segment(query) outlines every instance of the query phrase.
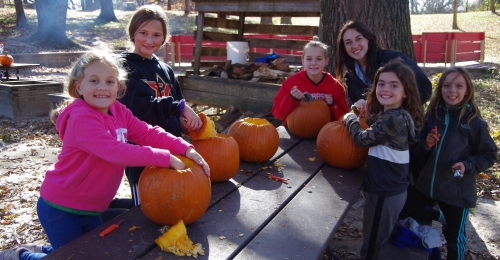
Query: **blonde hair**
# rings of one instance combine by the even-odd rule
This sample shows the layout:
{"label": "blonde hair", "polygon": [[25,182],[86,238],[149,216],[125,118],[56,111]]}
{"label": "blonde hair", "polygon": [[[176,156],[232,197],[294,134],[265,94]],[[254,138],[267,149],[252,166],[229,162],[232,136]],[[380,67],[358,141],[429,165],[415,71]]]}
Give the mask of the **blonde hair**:
{"label": "blonde hair", "polygon": [[144,5],[137,10],[133,15],[128,25],[128,31],[127,31],[130,42],[134,42],[134,35],[139,29],[141,25],[152,20],[157,20],[162,24],[163,38],[162,46],[170,41],[170,34],[168,28],[169,24],[169,20],[164,10],[160,6],[156,5]]}
{"label": "blonde hair", "polygon": [[311,47],[316,47],[321,48],[324,52],[324,56],[325,58],[329,58],[329,46],[324,43],[321,42],[317,36],[314,36],[313,39],[306,44],[303,49],[302,59],[304,59],[306,50]]}
{"label": "blonde hair", "polygon": [[433,96],[427,108],[426,115],[429,117],[434,110],[437,118],[437,109],[440,104],[445,102],[442,96],[442,88],[446,77],[452,73],[457,73],[464,77],[466,84],[467,90],[467,94],[464,98],[459,105],[461,108],[459,115],[459,119],[465,114],[467,107],[466,105],[469,104],[472,110],[468,117],[467,122],[468,126],[474,117],[478,117],[482,120],[481,114],[477,104],[474,97],[475,95],[475,87],[473,83],[470,75],[468,71],[461,67],[450,67],[443,72],[439,80]]}
{"label": "blonde hair", "polygon": [[414,73],[410,67],[404,63],[402,59],[396,58],[383,65],[376,71],[370,91],[367,98],[367,109],[370,115],[375,115],[375,121],[383,110],[384,111],[383,105],[377,100],[376,89],[381,73],[392,72],[396,75],[403,86],[406,96],[403,100],[402,106],[411,114],[415,127],[419,132],[423,126],[423,110],[421,107],[420,98],[417,84]]}
{"label": "blonde hair", "polygon": [[50,116],[50,120],[55,124],[60,111],[76,99],[83,98],[78,92],[76,88],[76,82],[81,81],[84,77],[83,70],[95,62],[99,62],[108,67],[114,72],[118,81],[119,87],[117,98],[121,98],[125,95],[126,87],[125,80],[126,82],[127,73],[123,67],[120,58],[107,50],[92,50],[82,55],[77,61],[73,63],[73,67],[68,76],[67,89],[68,95],[73,98],[65,102],[59,107],[51,111]]}

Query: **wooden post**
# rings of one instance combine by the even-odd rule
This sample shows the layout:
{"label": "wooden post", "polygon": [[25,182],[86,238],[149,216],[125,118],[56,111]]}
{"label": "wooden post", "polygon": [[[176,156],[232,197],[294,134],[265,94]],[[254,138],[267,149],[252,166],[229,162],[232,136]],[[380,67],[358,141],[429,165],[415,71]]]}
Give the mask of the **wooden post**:
{"label": "wooden post", "polygon": [[423,63],[424,68],[426,64],[427,48],[427,40],[425,40],[424,42],[423,57],[424,55],[423,62]]}
{"label": "wooden post", "polygon": [[244,23],[246,14],[247,13],[243,12],[239,15],[238,32],[238,41],[243,41],[244,27]]}
{"label": "wooden post", "polygon": [[[454,66],[455,65],[456,57],[456,40],[452,40],[451,43],[451,52],[450,54],[451,58],[450,62],[450,66]],[[445,62],[445,66],[446,68],[446,64]]]}
{"label": "wooden post", "polygon": [[194,75],[200,75],[200,60],[202,43],[203,31],[203,26],[204,12],[199,12],[198,14],[197,27],[196,43],[195,50],[194,65],[193,67],[194,71]]}
{"label": "wooden post", "polygon": [[481,40],[480,43],[480,63],[484,63],[484,55],[485,45],[484,40]]}
{"label": "wooden post", "polygon": [[[173,42],[170,43],[171,57],[171,61],[173,66],[175,66],[175,49],[176,51],[175,47],[175,43]],[[167,54],[165,50],[165,59]]]}

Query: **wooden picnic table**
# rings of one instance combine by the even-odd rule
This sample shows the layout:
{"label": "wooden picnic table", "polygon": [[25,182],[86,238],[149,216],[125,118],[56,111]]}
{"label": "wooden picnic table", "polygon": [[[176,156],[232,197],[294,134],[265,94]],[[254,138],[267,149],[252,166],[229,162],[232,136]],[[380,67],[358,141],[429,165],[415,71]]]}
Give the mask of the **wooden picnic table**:
{"label": "wooden picnic table", "polygon": [[[202,243],[206,253],[197,259],[317,259],[321,256],[352,205],[358,198],[362,183],[364,168],[353,170],[338,169],[325,164],[319,157],[316,151],[316,140],[303,140],[290,134],[286,128],[281,126],[277,128],[280,138],[280,146],[274,157],[267,162],[258,164],[241,162],[237,175],[227,182],[212,183],[212,195],[210,204],[205,214],[197,221],[187,226],[188,237],[195,243]],[[153,241],[161,235],[160,227],[149,220],[143,215],[141,208],[137,206],[92,231],[47,255],[46,259],[161,259],[187,259],[162,251]],[[99,233],[120,219],[125,219],[119,228],[104,237],[99,237]],[[268,173],[289,179],[287,184],[268,179]],[[134,226],[141,227],[129,232],[129,229]]]}
{"label": "wooden picnic table", "polygon": [[[7,81],[8,79],[9,81],[9,70],[16,70],[17,81],[18,79],[19,81],[19,69],[23,69],[28,68],[40,66],[40,64],[32,64],[18,63],[14,63],[10,66],[6,66],[0,65],[0,71],[4,71],[4,73],[3,73]],[[2,77],[0,72],[0,81]]]}

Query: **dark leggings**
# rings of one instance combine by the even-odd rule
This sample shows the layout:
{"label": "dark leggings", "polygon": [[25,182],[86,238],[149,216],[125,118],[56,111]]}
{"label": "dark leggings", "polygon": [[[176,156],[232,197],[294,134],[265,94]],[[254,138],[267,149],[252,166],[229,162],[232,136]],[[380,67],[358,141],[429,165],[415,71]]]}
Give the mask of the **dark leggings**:
{"label": "dark leggings", "polygon": [[432,208],[437,204],[443,213],[446,220],[446,224],[443,228],[443,233],[447,242],[447,260],[463,260],[465,255],[466,243],[466,235],[465,231],[469,212],[469,208],[464,208],[455,206],[439,201],[434,200],[425,195],[413,187],[408,189],[408,197],[404,207],[400,214],[400,218],[412,217],[413,219],[430,220],[438,220],[440,211]]}

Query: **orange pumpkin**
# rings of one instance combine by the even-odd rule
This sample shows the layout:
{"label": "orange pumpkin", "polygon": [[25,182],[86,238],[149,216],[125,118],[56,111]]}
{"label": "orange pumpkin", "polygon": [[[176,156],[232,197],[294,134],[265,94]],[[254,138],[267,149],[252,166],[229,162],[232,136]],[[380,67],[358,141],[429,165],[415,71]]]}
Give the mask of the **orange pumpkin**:
{"label": "orange pumpkin", "polygon": [[316,146],[318,154],[323,161],[328,164],[335,167],[347,169],[354,169],[363,165],[367,159],[368,151],[368,147],[359,147],[353,142],[349,133],[345,125],[339,121],[331,122],[324,126],[319,133],[316,142]]}
{"label": "orange pumpkin", "polygon": [[263,162],[272,158],[276,152],[279,146],[279,135],[275,127],[268,121],[262,118],[244,118],[233,123],[228,131],[228,135],[232,136],[238,144],[239,148],[239,153],[241,160],[248,162]]}
{"label": "orange pumpkin", "polygon": [[210,202],[211,192],[211,184],[210,180],[203,171],[202,167],[190,159],[182,156],[176,156],[184,162],[186,166],[184,170],[176,170],[168,168],[154,167],[146,167],[142,173],[139,182],[139,194],[141,201],[142,210],[145,216],[153,222],[159,225],[167,225],[172,226],[182,219],[186,225],[193,223],[201,217],[206,211]]}
{"label": "orange pumpkin", "polygon": [[3,66],[10,66],[12,65],[14,61],[13,57],[5,52],[4,55],[0,55],[0,64]]}
{"label": "orange pumpkin", "polygon": [[203,113],[199,113],[198,115],[201,120],[203,124],[201,128],[200,129],[195,131],[193,130],[189,130],[189,135],[192,139],[193,141],[196,140],[201,140],[215,137],[217,134],[214,122]]}
{"label": "orange pumpkin", "polygon": [[291,133],[301,138],[308,139],[312,139],[316,138],[319,132],[323,126],[330,122],[330,111],[328,105],[322,100],[317,99],[310,102],[303,100],[298,105],[287,117],[287,125]]}
{"label": "orange pumpkin", "polygon": [[238,170],[240,161],[238,144],[235,139],[230,136],[221,134],[217,134],[215,137],[202,140],[194,140],[192,144],[194,145],[195,149],[205,160],[210,168],[210,180],[213,182],[217,182],[226,181],[235,176]]}

